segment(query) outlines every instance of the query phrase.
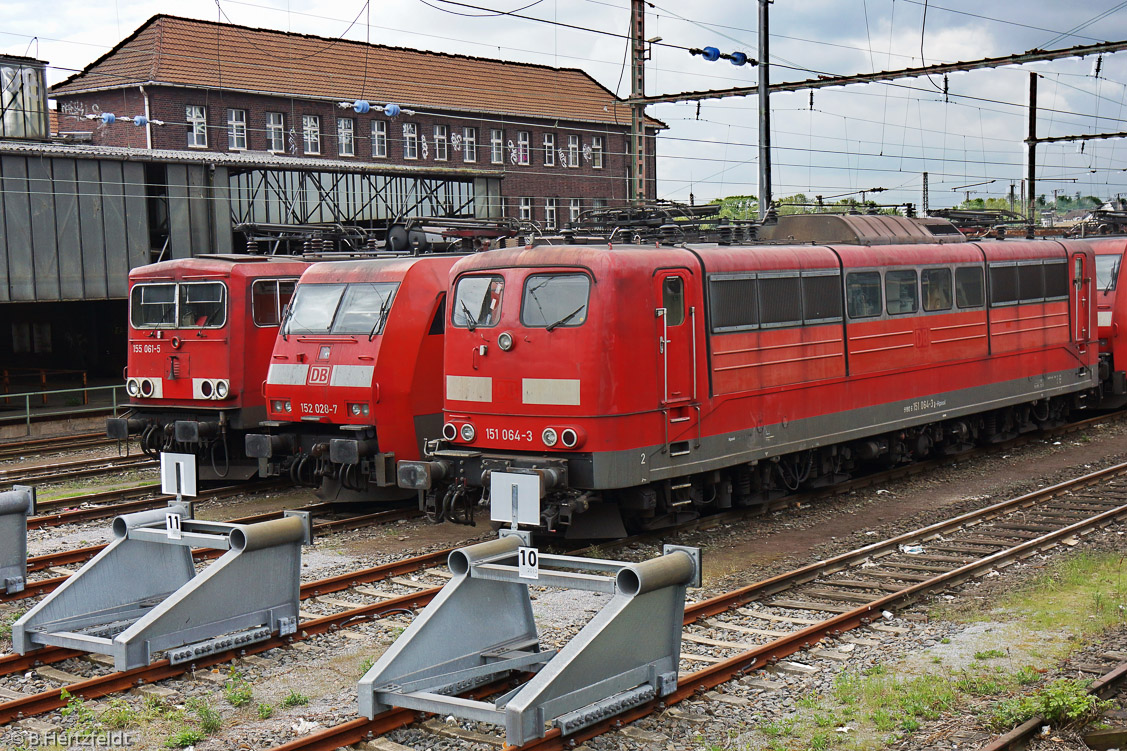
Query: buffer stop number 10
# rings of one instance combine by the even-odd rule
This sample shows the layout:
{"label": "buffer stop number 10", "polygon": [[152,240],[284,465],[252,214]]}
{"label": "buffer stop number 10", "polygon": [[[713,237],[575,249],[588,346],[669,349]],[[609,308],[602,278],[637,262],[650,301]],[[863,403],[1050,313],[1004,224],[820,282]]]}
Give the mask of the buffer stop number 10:
{"label": "buffer stop number 10", "polygon": [[518,547],[518,577],[528,579],[539,579],[539,558],[537,548],[531,547]]}

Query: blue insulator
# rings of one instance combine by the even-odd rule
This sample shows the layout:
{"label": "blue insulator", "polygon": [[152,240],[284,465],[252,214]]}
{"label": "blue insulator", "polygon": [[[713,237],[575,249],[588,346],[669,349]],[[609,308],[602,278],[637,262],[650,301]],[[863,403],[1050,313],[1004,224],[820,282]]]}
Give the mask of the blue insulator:
{"label": "blue insulator", "polygon": [[133,119],[133,124],[136,126],[143,126],[147,124],[149,120],[146,116],[142,115],[136,115]]}
{"label": "blue insulator", "polygon": [[116,120],[116,116],[112,113],[104,113],[101,115],[101,119],[104,124],[113,124]]}
{"label": "blue insulator", "polygon": [[720,51],[715,47],[710,46],[703,48],[702,55],[705,59],[711,62],[717,61],[720,57]]}
{"label": "blue insulator", "polygon": [[747,54],[742,52],[733,52],[730,56],[730,60],[732,64],[737,66],[741,66],[746,64],[748,59]]}
{"label": "blue insulator", "polygon": [[390,117],[395,117],[400,113],[401,109],[399,105],[393,103],[389,103],[384,106],[384,113]]}
{"label": "blue insulator", "polygon": [[370,111],[371,107],[370,103],[366,100],[358,100],[354,102],[353,107],[354,111],[359,114],[366,114]]}

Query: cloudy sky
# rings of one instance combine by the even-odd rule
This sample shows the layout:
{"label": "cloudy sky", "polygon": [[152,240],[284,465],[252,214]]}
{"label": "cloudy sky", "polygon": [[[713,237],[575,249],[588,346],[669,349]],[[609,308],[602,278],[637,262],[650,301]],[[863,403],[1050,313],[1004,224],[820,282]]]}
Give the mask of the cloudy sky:
{"label": "cloudy sky", "polygon": [[[1127,51],[1104,58],[1099,78],[1093,77],[1094,58],[951,75],[945,98],[942,79],[913,79],[814,91],[772,96],[775,197],[801,193],[828,197],[881,187],[881,201],[921,203],[921,172],[929,172],[931,207],[951,206],[966,197],[1003,197],[1023,177],[1029,71],[1039,73],[1039,136],[1126,131]],[[74,0],[4,0],[0,5],[0,51],[49,60],[49,80],[54,83],[97,58],[154,14],[166,13],[311,34],[582,69],[623,97],[630,92],[627,59],[628,0],[403,0],[318,2],[314,0],[118,0],[96,4]],[[771,7],[772,83],[803,80],[822,74],[851,74],[1127,39],[1127,2],[1082,0],[1065,3],[1042,0],[776,0]],[[658,197],[700,203],[722,196],[757,193],[757,105],[755,99],[733,98],[651,106],[648,112],[671,126],[659,137]],[[710,46],[757,55],[757,3],[753,0],[706,0],[690,3],[659,0],[647,6],[646,37],[661,36],[646,70],[648,95],[756,84],[758,70],[690,56],[683,48]],[[1127,141],[1113,139],[1086,143],[1082,153],[1074,143],[1039,145],[1038,192],[1127,197]],[[517,12],[531,20],[476,9]]]}

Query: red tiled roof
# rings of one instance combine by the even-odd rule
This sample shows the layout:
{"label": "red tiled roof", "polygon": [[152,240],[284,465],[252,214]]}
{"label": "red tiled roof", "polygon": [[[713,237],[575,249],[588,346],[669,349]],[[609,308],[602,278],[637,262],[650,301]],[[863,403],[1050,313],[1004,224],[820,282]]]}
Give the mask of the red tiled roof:
{"label": "red tiled roof", "polygon": [[[364,98],[375,103],[394,102],[405,108],[482,112],[629,125],[629,107],[583,71],[386,46],[204,21],[158,14],[107,53],[76,74],[51,88],[52,97],[147,83],[232,90],[345,101]],[[658,120],[648,119],[651,126],[664,127]]]}

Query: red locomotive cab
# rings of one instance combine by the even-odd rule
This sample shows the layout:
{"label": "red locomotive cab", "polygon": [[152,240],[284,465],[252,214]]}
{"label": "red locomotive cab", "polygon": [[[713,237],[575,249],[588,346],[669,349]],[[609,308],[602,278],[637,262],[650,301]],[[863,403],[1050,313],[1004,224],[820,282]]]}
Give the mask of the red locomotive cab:
{"label": "red locomotive cab", "polygon": [[1089,241],[1095,254],[1094,287],[1101,374],[1101,379],[1106,385],[1102,406],[1110,408],[1121,406],[1127,402],[1127,344],[1127,332],[1123,332],[1121,322],[1127,320],[1127,296],[1117,293],[1126,282],[1120,278],[1127,272],[1122,261],[1127,248],[1127,240],[1119,237],[1094,239]]}
{"label": "red locomotive cab", "polygon": [[388,500],[405,496],[395,483],[395,459],[419,457],[424,438],[438,436],[441,420],[442,313],[449,270],[456,256],[434,256],[316,263],[302,276],[277,338],[263,387],[270,419],[265,424],[271,434],[252,434],[246,439],[247,454],[260,459],[260,475],[287,475],[298,484],[316,487],[321,498],[348,501]]}
{"label": "red locomotive cab", "polygon": [[[479,463],[453,497],[431,499],[431,505],[456,510],[488,488],[488,471],[510,469],[539,472],[544,490],[565,486],[574,490],[573,504],[550,508],[543,524],[553,529],[558,520],[578,535],[571,512],[583,510],[582,521],[613,530],[621,529],[617,508],[602,515],[600,503],[588,503],[581,489],[596,487],[630,487],[648,472],[651,448],[635,449],[638,435],[665,437],[653,450],[679,454],[699,434],[700,360],[696,357],[704,348],[700,281],[688,254],[676,249],[579,247],[554,251],[551,264],[537,260],[538,251],[497,251],[466,259],[455,266],[445,350],[445,420],[442,435],[453,451],[480,452]],[[402,486],[421,489],[440,468],[424,462],[400,463]],[[641,264],[652,270],[646,277],[634,273]]]}
{"label": "red locomotive cab", "polygon": [[108,435],[122,439],[140,433],[142,449],[148,453],[171,450],[197,454],[202,479],[243,479],[252,475],[255,469],[242,452],[243,432],[266,417],[260,386],[282,309],[298,277],[308,264],[297,259],[248,256],[204,256],[165,262],[135,269],[130,276],[126,391],[130,398],[132,415],[107,421]]}

